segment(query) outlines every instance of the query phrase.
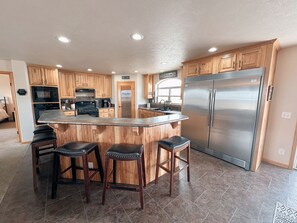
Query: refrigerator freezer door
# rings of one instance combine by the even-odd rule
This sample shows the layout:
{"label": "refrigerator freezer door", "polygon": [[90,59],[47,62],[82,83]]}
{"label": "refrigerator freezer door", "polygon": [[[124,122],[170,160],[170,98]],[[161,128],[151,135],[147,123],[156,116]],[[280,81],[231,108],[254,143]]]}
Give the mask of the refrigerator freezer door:
{"label": "refrigerator freezer door", "polygon": [[[232,157],[233,160],[238,160],[236,164],[248,169],[250,168],[251,156],[252,152],[254,135],[257,117],[258,100],[260,89],[261,77],[257,76],[252,76],[248,77],[229,79],[214,80],[214,91],[212,107],[213,108],[209,142],[209,149],[222,153],[227,157]],[[242,161],[246,161],[241,164],[239,163]]]}
{"label": "refrigerator freezer door", "polygon": [[184,122],[183,120],[182,127],[182,134],[191,140],[191,146],[195,148],[196,147],[208,147],[209,132],[210,118],[210,104],[211,106],[210,100],[212,97],[213,80],[207,80],[203,81],[198,81],[185,84],[184,93],[184,100],[183,102],[184,106],[182,112],[190,118]]}

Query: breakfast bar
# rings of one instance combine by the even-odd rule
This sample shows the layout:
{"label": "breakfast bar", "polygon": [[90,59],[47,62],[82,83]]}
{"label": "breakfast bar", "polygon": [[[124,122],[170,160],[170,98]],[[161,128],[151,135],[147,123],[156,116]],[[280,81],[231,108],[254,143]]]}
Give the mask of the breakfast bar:
{"label": "breakfast bar", "polygon": [[[139,144],[143,144],[144,148],[146,179],[148,183],[155,179],[157,152],[157,145],[159,140],[181,134],[181,121],[188,119],[186,115],[176,114],[166,115],[149,118],[104,118],[92,117],[88,115],[70,116],[65,116],[63,112],[59,110],[48,110],[43,113],[39,119],[39,123],[47,124],[54,128],[57,138],[57,145],[60,146],[68,142],[74,141],[93,142],[98,144],[99,148],[99,152],[104,166],[105,166],[105,153],[111,145],[120,143]],[[127,184],[138,184],[137,169],[136,162],[119,162],[117,166],[117,182]],[[67,168],[71,163],[70,159],[65,158],[61,158],[61,169]],[[95,155],[91,154],[88,156],[89,165],[96,165],[95,159]],[[71,169],[63,174],[63,178],[72,178]],[[168,153],[164,151],[161,155],[161,160],[168,159]],[[78,171],[77,176],[78,179],[83,179],[83,175],[82,171]],[[100,180],[99,174],[93,179]],[[166,171],[160,171],[159,175],[163,175]],[[82,165],[82,159],[77,162]]]}

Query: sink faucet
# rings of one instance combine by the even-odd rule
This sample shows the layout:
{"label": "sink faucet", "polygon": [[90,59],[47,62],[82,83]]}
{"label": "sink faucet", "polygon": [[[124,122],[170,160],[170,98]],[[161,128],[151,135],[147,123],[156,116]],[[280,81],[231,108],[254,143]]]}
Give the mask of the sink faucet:
{"label": "sink faucet", "polygon": [[166,102],[164,99],[161,99],[159,102],[161,105],[163,101],[163,110],[167,109],[166,108],[166,104],[165,106]]}

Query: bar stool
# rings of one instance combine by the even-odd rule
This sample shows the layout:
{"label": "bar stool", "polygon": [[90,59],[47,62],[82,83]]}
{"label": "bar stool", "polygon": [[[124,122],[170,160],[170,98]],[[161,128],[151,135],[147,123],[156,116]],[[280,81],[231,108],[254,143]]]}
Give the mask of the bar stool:
{"label": "bar stool", "polygon": [[51,128],[51,127],[47,125],[42,125],[44,126],[39,126],[35,127],[34,132],[33,130],[34,135],[42,133],[50,133],[54,132],[53,128]]}
{"label": "bar stool", "polygon": [[[122,143],[120,144],[115,144],[110,147],[106,153],[105,169],[105,173],[104,186],[102,200],[102,205],[104,205],[105,201],[106,190],[108,189],[108,181],[109,177],[107,177],[108,172],[108,168],[110,159],[114,160],[113,161],[113,181],[114,185],[110,187],[112,188],[132,191],[136,191],[140,193],[140,197],[141,209],[143,209],[144,205],[144,200],[143,187],[142,180],[144,184],[144,187],[146,187],[145,163],[145,161],[143,151],[143,146],[142,144],[136,145],[138,144],[126,144]],[[116,162],[117,160],[124,161],[137,161],[138,177],[139,184],[138,187],[134,188],[129,187],[125,186],[117,186],[116,183]]]}
{"label": "bar stool", "polygon": [[[42,156],[47,155],[52,153],[53,151],[57,146],[56,137],[55,133],[51,132],[47,132],[49,133],[43,133],[35,134],[31,143],[32,154],[32,158],[33,178],[33,185],[35,192],[38,188],[37,181],[37,173],[39,173],[39,168],[42,164],[39,163],[39,157]],[[44,153],[40,153],[42,150],[43,152]],[[43,151],[47,150],[46,152]]]}
{"label": "bar stool", "polygon": [[[100,175],[101,181],[103,183],[104,175],[101,158],[99,152],[98,144],[94,143],[76,142],[69,142],[58,148],[54,152],[53,172],[52,189],[52,193],[51,197],[52,199],[56,198],[56,194],[58,182],[59,175],[64,173],[70,169],[72,170],[72,178],[73,182],[76,182],[76,170],[78,169],[83,170],[84,174],[84,179],[86,200],[88,204],[90,200],[90,188],[89,190],[90,181],[95,175],[98,171]],[[59,172],[60,166],[60,156],[71,157],[71,165],[64,170]],[[88,159],[87,155],[92,152],[96,153],[95,154],[98,168],[88,168]],[[83,167],[76,166],[76,158],[78,158],[81,157],[83,162]],[[89,175],[89,170],[94,171],[90,177]]]}
{"label": "bar stool", "polygon": [[[158,180],[159,168],[161,168],[167,172],[170,173],[170,197],[172,193],[173,181],[173,176],[181,171],[186,167],[187,167],[187,177],[188,183],[190,180],[190,140],[184,137],[178,136],[173,136],[173,137],[166,139],[161,140],[158,142],[157,163],[156,167],[155,184],[157,184]],[[165,149],[166,150],[171,153],[171,158],[161,163],[160,162],[161,148]],[[182,168],[176,171],[175,170],[175,159],[179,159],[187,164]],[[187,151],[187,160],[184,159],[179,156],[175,154],[186,149]],[[171,162],[171,166],[170,170],[162,165],[168,163]]]}

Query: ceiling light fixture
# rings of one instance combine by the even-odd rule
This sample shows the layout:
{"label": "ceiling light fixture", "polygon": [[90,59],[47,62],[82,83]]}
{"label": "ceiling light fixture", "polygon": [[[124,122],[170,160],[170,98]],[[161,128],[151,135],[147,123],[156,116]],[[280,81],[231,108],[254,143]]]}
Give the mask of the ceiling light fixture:
{"label": "ceiling light fixture", "polygon": [[164,65],[168,63],[165,62],[160,63]]}
{"label": "ceiling light fixture", "polygon": [[59,36],[58,39],[60,42],[65,43],[69,43],[72,41],[70,39],[64,36]]}
{"label": "ceiling light fixture", "polygon": [[94,71],[90,68],[88,68],[87,71],[91,72]]}
{"label": "ceiling light fixture", "polygon": [[216,47],[212,47],[207,51],[212,52],[218,51],[217,50],[217,48]]}
{"label": "ceiling light fixture", "polygon": [[164,72],[164,70],[160,70],[160,72]]}
{"label": "ceiling light fixture", "polygon": [[116,74],[116,72],[114,71],[110,72],[113,74]]}
{"label": "ceiling light fixture", "polygon": [[133,71],[136,73],[138,73],[138,70]]}
{"label": "ceiling light fixture", "polygon": [[134,40],[138,41],[143,39],[145,37],[143,35],[138,33],[135,33],[131,35],[131,38]]}
{"label": "ceiling light fixture", "polygon": [[56,67],[61,68],[62,68],[62,65],[58,64],[57,63]]}

